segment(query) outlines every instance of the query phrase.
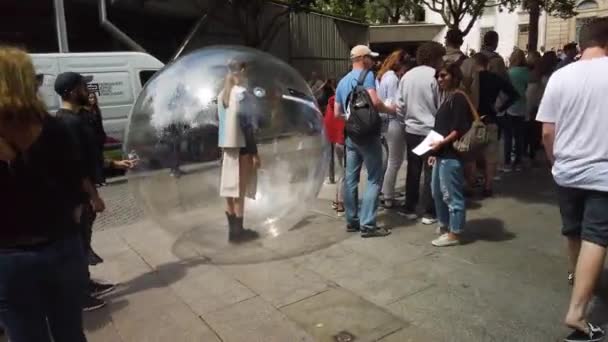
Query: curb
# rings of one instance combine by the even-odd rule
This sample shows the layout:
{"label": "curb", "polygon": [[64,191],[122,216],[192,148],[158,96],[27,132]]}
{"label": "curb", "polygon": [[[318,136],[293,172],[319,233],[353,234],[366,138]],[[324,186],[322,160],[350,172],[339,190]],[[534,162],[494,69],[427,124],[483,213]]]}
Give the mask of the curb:
{"label": "curb", "polygon": [[126,176],[118,176],[120,177],[115,177],[107,179],[106,182],[106,186],[117,185],[123,184],[128,182],[128,177]]}

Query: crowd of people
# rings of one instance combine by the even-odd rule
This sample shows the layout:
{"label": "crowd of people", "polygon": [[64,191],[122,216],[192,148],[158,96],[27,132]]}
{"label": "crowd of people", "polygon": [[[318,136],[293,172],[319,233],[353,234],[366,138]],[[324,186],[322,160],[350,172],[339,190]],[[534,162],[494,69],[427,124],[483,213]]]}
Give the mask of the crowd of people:
{"label": "crowd of people", "polygon": [[[556,182],[563,224],[562,234],[568,239],[570,267],[568,281],[574,286],[565,324],[574,330],[564,341],[601,341],[605,331],[586,320],[586,310],[603,267],[608,239],[608,148],[601,136],[608,128],[608,118],[604,112],[608,105],[606,94],[608,90],[608,18],[590,22],[581,31],[581,53],[575,43],[564,46],[564,58],[560,60],[554,51],[543,53],[515,49],[508,59],[508,66],[496,50],[499,39],[497,32],[490,31],[485,34],[481,51],[468,57],[460,50],[463,40],[458,30],[447,31],[445,47],[435,42],[424,43],[417,49],[415,60],[399,49],[386,58],[374,78],[373,69],[377,55],[366,46],[357,46],[351,50],[352,70],[340,80],[325,114],[325,122],[330,142],[335,145],[339,162],[336,199],[332,207],[339,213],[345,211],[347,232],[360,232],[363,238],[390,235],[390,229],[377,225],[378,208],[392,210],[410,220],[420,219],[423,224],[436,224],[438,237],[432,240],[432,245],[442,247],[459,245],[466,229],[466,197],[473,196],[475,188],[480,187],[483,197],[494,196],[494,182],[500,179],[500,172],[513,172],[537,165],[537,151],[544,149]],[[405,156],[407,164],[404,202],[397,201],[396,178]],[[472,131],[483,133],[484,141],[473,150],[461,149],[463,143],[473,143]],[[358,190],[362,165],[367,169],[367,187],[359,205]],[[388,167],[382,172],[380,144],[383,135],[388,144]],[[436,138],[430,143],[430,152],[420,155],[414,149],[434,133]],[[384,130],[373,116],[389,119]]]}
{"label": "crowd of people", "polygon": [[[567,57],[560,61],[555,53],[513,50],[507,67],[502,57],[495,52],[499,37],[493,30],[485,34],[481,51],[469,57],[460,51],[463,39],[459,31],[449,30],[444,45],[432,41],[420,45],[414,57],[399,49],[386,58],[375,75],[373,68],[379,55],[363,44],[351,49],[352,70],[336,84],[313,75],[310,85],[325,111],[326,130],[338,160],[338,184],[333,208],[345,215],[347,232],[359,232],[363,238],[390,236],[391,230],[377,224],[377,214],[380,207],[427,225],[438,224],[432,246],[441,247],[460,245],[466,228],[466,200],[478,187],[484,197],[493,196],[497,171],[512,172],[533,164],[541,147],[553,166],[563,224],[562,233],[567,237],[572,297],[564,323],[574,330],[565,341],[601,341],[606,333],[586,319],[586,310],[603,267],[608,239],[608,148],[601,136],[607,129],[608,86],[608,19],[599,19],[586,24],[581,31],[581,55],[573,45],[565,47]],[[99,297],[114,290],[115,286],[92,280],[88,268],[103,261],[91,248],[92,228],[96,215],[106,209],[97,188],[105,183],[104,168],[127,169],[134,167],[136,160],[111,161],[103,158],[103,146],[106,139],[96,96],[87,89],[90,78],[70,71],[57,76],[54,89],[63,102],[56,115],[49,115],[37,92],[44,78],[36,74],[28,53],[16,48],[0,47],[0,189],[0,215],[4,221],[0,234],[0,323],[13,342],[84,341],[82,311],[98,309],[106,303]],[[230,239],[240,241],[255,233],[243,228],[243,204],[249,171],[260,164],[254,142],[223,145],[224,151],[243,171],[231,172],[229,181],[242,181],[239,187],[225,186]],[[245,65],[233,65],[221,99],[225,112],[231,111],[230,100],[246,70]],[[405,201],[399,201],[396,184],[404,159],[406,163]],[[362,197],[357,194],[363,165],[367,172],[367,187]],[[388,144],[388,165],[383,168],[381,136]],[[417,151],[428,136],[434,136],[425,153]]]}
{"label": "crowd of people", "polygon": [[[545,88],[552,73],[569,62],[565,59],[560,61],[554,51],[545,52],[514,50],[507,62],[495,51],[499,40],[498,33],[491,31],[486,33],[481,51],[469,57],[462,52],[463,37],[458,30],[448,30],[444,46],[435,42],[424,43],[419,47],[415,56],[410,56],[403,50],[396,50],[380,62],[373,52],[367,48],[367,55],[359,56],[362,46],[352,50],[353,70],[341,80],[336,89],[327,87],[333,81],[321,82],[317,73],[313,73],[310,84],[324,113],[327,135],[335,150],[337,191],[332,207],[340,216],[347,214],[347,226],[375,230],[375,216],[378,208],[392,210],[409,220],[420,219],[423,224],[432,225],[439,222],[438,231],[448,231],[448,223],[437,212],[438,203],[434,200],[433,189],[439,195],[438,179],[434,184],[435,175],[429,158],[447,153],[445,158],[459,161],[457,175],[461,170],[465,178],[457,187],[462,189],[447,196],[456,202],[447,204],[462,211],[460,197],[472,197],[479,187],[483,197],[494,196],[494,181],[500,180],[500,174],[540,165],[536,153],[542,149],[541,136],[542,125],[535,119]],[[345,204],[346,192],[357,187],[344,176],[349,173],[348,156],[348,139],[344,136],[346,98],[355,85],[361,70],[377,71],[375,77],[370,73],[362,84],[369,91],[372,100],[383,121],[381,136],[386,141],[388,153],[385,171],[377,172],[375,164],[371,163],[372,174],[381,173],[378,177],[369,178],[373,187],[378,187],[378,205],[373,213],[366,209],[365,224],[357,216],[349,215]],[[413,151],[433,129],[444,136],[449,136],[444,127],[436,127],[441,105],[450,104],[451,112],[462,111],[469,114],[457,118],[465,123],[456,136],[466,133],[476,115],[480,115],[487,131],[488,141],[485,147],[474,156],[462,156],[446,148],[455,138],[446,141],[432,153],[420,156]],[[354,149],[353,180],[359,171],[358,159],[365,163],[364,153],[360,146]],[[406,178],[404,192],[397,191],[396,181],[405,160]],[[448,245],[457,244],[457,234],[447,235],[451,237]],[[447,83],[441,77],[443,69],[451,80]],[[568,44],[564,50],[569,51],[573,44]],[[335,96],[327,96],[333,89]],[[405,194],[405,201],[397,200]],[[464,91],[453,92],[451,88]]]}

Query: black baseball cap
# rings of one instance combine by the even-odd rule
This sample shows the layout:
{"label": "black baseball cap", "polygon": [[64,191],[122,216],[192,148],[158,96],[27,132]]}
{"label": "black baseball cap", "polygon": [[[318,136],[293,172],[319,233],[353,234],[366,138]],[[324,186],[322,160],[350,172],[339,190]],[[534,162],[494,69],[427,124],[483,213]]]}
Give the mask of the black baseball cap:
{"label": "black baseball cap", "polygon": [[55,81],[54,88],[57,94],[61,96],[73,90],[83,83],[87,84],[93,80],[93,76],[84,76],[78,73],[74,72],[65,72],[58,75]]}

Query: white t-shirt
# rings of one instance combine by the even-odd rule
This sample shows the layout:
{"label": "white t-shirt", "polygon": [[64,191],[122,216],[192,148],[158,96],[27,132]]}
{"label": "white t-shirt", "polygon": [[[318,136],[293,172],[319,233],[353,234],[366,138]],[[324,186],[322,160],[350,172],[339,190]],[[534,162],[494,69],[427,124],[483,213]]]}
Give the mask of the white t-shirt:
{"label": "white t-shirt", "polygon": [[554,145],[554,151],[555,161],[552,172],[557,184],[566,187],[608,192],[608,57],[574,62],[555,72],[551,77],[548,83],[540,105],[537,117],[538,121],[555,124],[556,135]]}

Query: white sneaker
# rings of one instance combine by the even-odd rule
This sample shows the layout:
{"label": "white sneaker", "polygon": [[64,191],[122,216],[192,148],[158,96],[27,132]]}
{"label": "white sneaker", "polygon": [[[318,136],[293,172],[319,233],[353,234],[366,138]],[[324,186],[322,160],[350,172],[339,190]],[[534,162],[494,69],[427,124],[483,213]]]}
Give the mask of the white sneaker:
{"label": "white sneaker", "polygon": [[447,233],[442,235],[438,238],[432,241],[432,245],[438,247],[445,247],[458,245],[460,243],[459,240],[455,239],[450,239],[449,234],[448,235]]}
{"label": "white sneaker", "polygon": [[424,217],[421,219],[421,223],[424,225],[432,225],[436,223],[437,221],[437,219],[436,218]]}

